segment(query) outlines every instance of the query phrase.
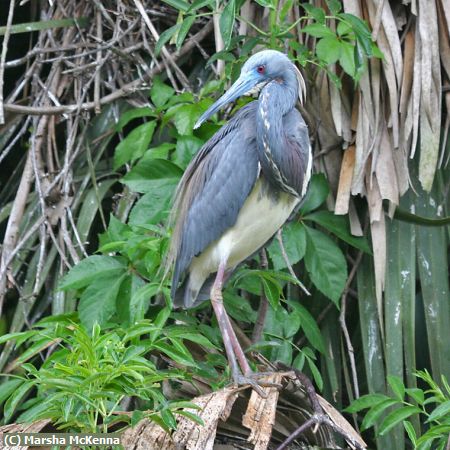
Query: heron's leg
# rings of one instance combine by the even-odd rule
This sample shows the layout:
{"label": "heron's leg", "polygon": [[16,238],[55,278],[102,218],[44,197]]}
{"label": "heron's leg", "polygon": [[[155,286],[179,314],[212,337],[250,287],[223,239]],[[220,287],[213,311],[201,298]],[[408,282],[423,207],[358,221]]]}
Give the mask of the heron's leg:
{"label": "heron's leg", "polygon": [[[232,327],[231,322],[223,304],[223,298],[222,291],[223,285],[230,275],[230,273],[225,271],[226,267],[226,260],[219,265],[219,266],[214,284],[211,290],[211,300],[224,340],[224,344],[230,364],[236,364],[236,358],[244,375],[250,375],[252,371],[242,348]],[[229,340],[233,354],[232,357],[234,359],[233,363],[231,361],[229,352],[225,340]],[[232,366],[234,380],[237,380],[235,374],[240,373],[235,371],[233,365]]]}
{"label": "heron's leg", "polygon": [[251,375],[253,373],[247,360],[244,352],[238,340],[231,323],[229,316],[225,314],[227,324],[226,324],[233,348],[235,354],[239,363],[240,368],[245,376]]}
{"label": "heron's leg", "polygon": [[[226,265],[226,261],[223,261],[219,266],[214,283],[211,289],[211,301],[218,323],[222,336],[225,348],[232,373],[233,378],[237,383],[240,376],[238,364],[235,353],[234,348],[230,334],[229,320],[223,304],[223,299],[222,290]],[[235,331],[231,330],[233,335]]]}
{"label": "heron's leg", "polygon": [[[222,286],[223,287],[226,262],[224,260],[219,266],[215,280],[211,290],[211,301],[221,332],[227,356],[231,369],[233,378],[236,385],[250,385],[261,397],[266,398],[267,394],[261,389],[260,385],[272,386],[274,384],[268,383],[262,383],[255,380],[264,374],[254,374],[251,370],[244,353],[239,343],[223,304]],[[239,365],[244,373],[243,376],[239,370]]]}

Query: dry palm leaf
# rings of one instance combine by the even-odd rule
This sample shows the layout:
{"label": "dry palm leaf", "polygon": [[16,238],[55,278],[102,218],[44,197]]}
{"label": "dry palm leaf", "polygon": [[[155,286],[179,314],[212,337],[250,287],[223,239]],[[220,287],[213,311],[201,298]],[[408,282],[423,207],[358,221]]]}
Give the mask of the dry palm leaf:
{"label": "dry palm leaf", "polygon": [[[136,426],[125,431],[122,438],[122,442],[126,449],[171,450],[185,450],[241,449],[264,450],[269,448],[274,449],[295,430],[309,421],[317,425],[316,429],[309,429],[296,438],[305,445],[318,445],[330,448],[341,448],[335,443],[331,428],[341,434],[353,448],[366,448],[365,443],[351,426],[335,408],[315,393],[312,402],[304,396],[308,388],[301,384],[294,373],[275,373],[266,377],[265,382],[285,385],[280,393],[276,387],[263,388],[267,394],[267,398],[262,398],[253,390],[249,398],[242,389],[227,388],[195,398],[191,401],[199,406],[198,410],[192,409],[188,411],[197,414],[205,424],[201,425],[184,416],[179,416],[177,429],[171,436],[157,425],[146,419],[139,422]],[[314,410],[314,401],[319,411]],[[250,429],[247,434],[245,428]]]}

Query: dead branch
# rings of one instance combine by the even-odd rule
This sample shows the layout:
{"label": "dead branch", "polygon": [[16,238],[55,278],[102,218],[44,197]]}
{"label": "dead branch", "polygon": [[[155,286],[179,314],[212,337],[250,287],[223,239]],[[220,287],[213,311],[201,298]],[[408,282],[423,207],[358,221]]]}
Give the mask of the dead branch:
{"label": "dead branch", "polygon": [[345,429],[335,421],[331,419],[329,415],[325,413],[318,396],[311,381],[306,375],[299,371],[291,368],[282,363],[278,363],[278,367],[283,370],[292,370],[295,374],[297,380],[301,386],[303,386],[310,401],[313,409],[313,415],[293,432],[289,436],[276,450],[284,450],[290,444],[309,429],[313,427],[318,427],[322,425],[325,425],[329,427],[344,438],[352,447],[359,450],[363,450],[367,448],[367,446],[358,434],[352,429]]}
{"label": "dead branch", "polygon": [[[94,110],[96,106],[96,101],[85,102],[80,105],[76,104],[56,106],[27,106],[11,103],[4,104],[4,110],[14,112],[19,114],[38,115],[57,115],[65,113],[75,113],[79,111],[87,111]],[[121,88],[99,99],[98,102],[101,106],[111,103],[119,99],[130,95],[141,89],[147,89],[150,87],[144,84],[140,78],[128,83]],[[194,35],[183,45],[179,51],[175,52],[172,56],[173,60],[176,61],[188,53],[212,31],[213,25],[211,20],[207,25]],[[152,70],[145,76],[150,80],[153,79],[156,75],[162,72],[163,66],[152,68]]]}

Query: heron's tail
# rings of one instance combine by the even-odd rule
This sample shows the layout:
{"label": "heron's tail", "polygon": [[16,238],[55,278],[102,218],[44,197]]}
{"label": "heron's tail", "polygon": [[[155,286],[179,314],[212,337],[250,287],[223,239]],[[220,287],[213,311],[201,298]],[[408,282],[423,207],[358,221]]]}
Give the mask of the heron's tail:
{"label": "heron's tail", "polygon": [[211,274],[199,287],[199,283],[194,283],[191,279],[190,275],[188,274],[183,282],[174,293],[173,298],[173,304],[175,308],[191,308],[197,306],[202,302],[210,299],[210,292],[215,279],[216,274]]}

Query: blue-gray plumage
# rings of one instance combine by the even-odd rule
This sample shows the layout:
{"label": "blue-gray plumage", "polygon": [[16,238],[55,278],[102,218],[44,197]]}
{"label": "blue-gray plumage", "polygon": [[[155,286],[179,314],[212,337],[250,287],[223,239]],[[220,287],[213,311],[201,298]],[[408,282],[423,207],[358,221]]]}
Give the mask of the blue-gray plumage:
{"label": "blue-gray plumage", "polygon": [[[244,65],[239,78],[227,92],[203,114],[197,123],[196,128],[226,104],[256,88],[261,90],[259,98],[244,107],[202,147],[187,169],[178,187],[174,207],[175,227],[172,239],[169,263],[175,265],[171,291],[175,306],[189,308],[211,297],[236,383],[251,382],[251,371],[234,333],[222,303],[222,286],[229,273],[240,263],[252,255],[267,242],[286,221],[305,194],[311,174],[312,158],[307,128],[303,119],[295,107],[297,100],[303,98],[305,88],[302,76],[286,55],[271,49],[254,54]],[[244,378],[239,372],[237,360],[244,374]]]}

